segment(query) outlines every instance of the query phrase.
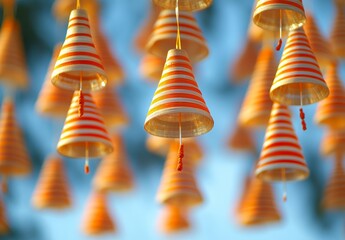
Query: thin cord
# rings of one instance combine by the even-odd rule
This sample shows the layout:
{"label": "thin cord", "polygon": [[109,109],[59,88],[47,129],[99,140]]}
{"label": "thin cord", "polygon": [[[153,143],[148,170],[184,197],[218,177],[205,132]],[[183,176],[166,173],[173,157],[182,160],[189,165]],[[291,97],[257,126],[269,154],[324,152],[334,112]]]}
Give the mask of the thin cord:
{"label": "thin cord", "polygon": [[279,51],[280,51],[280,50],[282,46],[282,10],[280,10],[280,38],[276,47],[276,50]]}
{"label": "thin cord", "polygon": [[77,3],[76,8],[79,9],[81,8],[80,0],[77,0]]}
{"label": "thin cord", "polygon": [[283,187],[283,201],[286,202],[287,200],[287,193],[286,178],[286,171],[284,167],[282,170]]}
{"label": "thin cord", "polygon": [[181,43],[180,31],[179,16],[179,9],[178,4],[179,6],[178,0],[176,0],[176,6],[175,11],[176,15],[177,31],[176,47],[176,49],[180,49],[182,48]]}
{"label": "thin cord", "polygon": [[85,142],[85,163],[84,170],[87,175],[90,171],[89,168],[89,153],[88,142]]}

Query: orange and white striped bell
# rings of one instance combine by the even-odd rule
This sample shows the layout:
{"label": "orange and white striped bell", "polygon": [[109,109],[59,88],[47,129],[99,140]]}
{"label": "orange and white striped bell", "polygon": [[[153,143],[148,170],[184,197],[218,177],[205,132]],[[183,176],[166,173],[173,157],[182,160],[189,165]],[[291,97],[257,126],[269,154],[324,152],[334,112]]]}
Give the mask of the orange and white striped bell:
{"label": "orange and white striped bell", "polygon": [[333,172],[328,183],[327,184],[324,194],[324,199],[323,197],[322,205],[325,210],[332,211],[341,211],[345,210],[345,173],[344,169],[342,156],[335,158],[335,163],[334,165]]}
{"label": "orange and white striped bell", "polygon": [[208,7],[212,4],[213,0],[177,0],[179,1],[173,0],[153,0],[154,3],[164,9],[174,9],[176,8],[176,4],[178,1],[178,9],[182,11],[199,11],[204,9]]}
{"label": "orange and white striped bell", "polygon": [[343,85],[338,73],[338,63],[334,62],[327,68],[326,81],[329,88],[330,92],[329,96],[324,100],[320,102],[317,108],[315,117],[315,121],[317,124],[324,125],[332,129],[345,129],[345,90]]}
{"label": "orange and white striped bell", "polygon": [[40,92],[36,102],[36,111],[42,115],[57,118],[61,118],[66,117],[72,98],[74,92],[59,88],[55,86],[51,83],[51,75],[61,48],[59,43],[55,48],[53,54],[47,74]]}
{"label": "orange and white striped bell", "polygon": [[290,31],[302,26],[305,22],[306,18],[303,5],[302,0],[273,0],[257,0],[256,8],[254,9],[253,18],[253,22],[260,27],[266,30],[273,31],[279,31],[280,29],[283,31]]}
{"label": "orange and white striped bell", "polygon": [[191,224],[188,218],[188,209],[182,207],[171,205],[166,205],[168,206],[163,206],[163,208],[159,216],[158,221],[158,226],[160,231],[164,233],[170,234],[179,232],[184,231],[189,229]]}
{"label": "orange and white striped bell", "polygon": [[190,160],[185,158],[183,171],[176,171],[176,152],[178,151],[179,145],[177,142],[171,143],[171,146],[166,161],[159,189],[156,197],[159,202],[164,205],[171,205],[184,206],[189,207],[198,205],[202,203],[203,199],[202,195],[198,187],[194,174],[194,169]]}
{"label": "orange and white striped bell", "polygon": [[339,58],[345,58],[345,48],[344,44],[345,38],[345,33],[344,29],[345,25],[345,18],[344,7],[340,5],[336,5],[336,12],[334,21],[333,26],[331,32],[330,41],[332,50],[334,55]]}
{"label": "orange and white striped bell", "polygon": [[35,190],[33,194],[32,201],[33,206],[39,209],[59,209],[57,210],[65,209],[71,207],[72,203],[71,195],[66,174],[64,168],[62,159],[56,156],[49,156],[45,161],[42,168]]}
{"label": "orange and white striped bell", "polygon": [[273,102],[270,97],[270,89],[277,69],[277,65],[275,59],[274,52],[270,46],[263,46],[263,47],[257,60],[253,76],[251,80],[244,100],[239,114],[238,121],[242,126],[247,127],[266,127],[268,123]]}
{"label": "orange and white striped bell", "polygon": [[102,235],[116,232],[116,226],[111,216],[109,209],[108,210],[107,196],[105,193],[99,192],[93,192],[89,198],[86,205],[82,222],[82,230],[84,234],[91,236],[98,236]]}
{"label": "orange and white striped bell", "polygon": [[132,171],[129,163],[124,144],[121,134],[117,133],[113,133],[111,136],[113,149],[115,150],[111,154],[107,155],[101,162],[97,170],[93,179],[93,187],[99,191],[108,192],[123,192],[128,191],[133,189],[134,185],[134,179]]}
{"label": "orange and white striped bell", "polygon": [[9,233],[10,230],[6,214],[6,211],[4,203],[2,197],[0,197],[0,235],[4,235]]}
{"label": "orange and white striped bell", "polygon": [[[147,43],[146,48],[148,52],[152,54],[160,57],[165,58],[168,51],[176,46],[176,38],[178,30],[175,11],[171,10],[162,10],[159,15],[150,38]],[[192,62],[197,62],[203,59],[208,56],[209,51],[205,40],[195,18],[192,13],[184,12],[183,11],[179,13],[179,20],[180,36],[183,48],[187,52],[189,57]]]}
{"label": "orange and white striped bell", "polygon": [[274,103],[268,127],[266,131],[265,139],[259,160],[256,167],[255,174],[260,179],[268,181],[284,181],[302,180],[308,177],[309,171],[303,155],[301,147],[292,125],[290,112],[287,106],[278,103]]}
{"label": "orange and white striped bell", "polygon": [[113,150],[112,144],[101,114],[95,104],[90,93],[83,93],[83,107],[80,109],[79,102],[79,93],[77,90],[73,97],[61,135],[57,147],[57,151],[64,156],[74,158],[88,157],[92,158],[96,158],[104,156],[112,152]]}
{"label": "orange and white striped bell", "polygon": [[114,128],[121,129],[129,124],[129,119],[116,92],[112,87],[107,85],[103,90],[97,91],[92,92],[92,96],[96,105],[100,112],[106,125],[110,129]]}
{"label": "orange and white striped bell", "polygon": [[281,215],[276,205],[273,190],[270,184],[254,177],[250,181],[247,191],[242,200],[241,207],[238,212],[238,220],[241,225],[248,226],[255,226],[275,223],[281,221]]}
{"label": "orange and white striped bell", "polygon": [[329,43],[328,42],[322,35],[312,14],[308,13],[310,14],[307,14],[307,20],[304,26],[305,33],[308,38],[310,45],[311,48],[314,53],[321,68],[325,68],[329,66],[334,60]]}
{"label": "orange and white striped bell", "polygon": [[54,85],[61,88],[71,90],[80,90],[80,89],[88,91],[93,90],[98,90],[104,87],[107,82],[107,78],[102,61],[97,51],[92,38],[88,16],[86,10],[80,8],[72,10],[70,16],[69,23],[66,37],[53,71],[51,80]]}
{"label": "orange and white striped bell", "polygon": [[186,51],[179,49],[171,49],[168,53],[161,79],[150,106],[144,125],[145,130],[152,135],[169,138],[190,137],[198,136],[206,133],[213,128],[214,122],[203,98],[202,94],[194,77],[193,70]]}

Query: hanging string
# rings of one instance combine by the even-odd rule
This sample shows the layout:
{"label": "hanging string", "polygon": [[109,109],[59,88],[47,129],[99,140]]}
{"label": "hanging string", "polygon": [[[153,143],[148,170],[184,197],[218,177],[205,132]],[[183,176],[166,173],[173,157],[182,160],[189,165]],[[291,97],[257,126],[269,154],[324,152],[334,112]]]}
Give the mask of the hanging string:
{"label": "hanging string", "polygon": [[76,8],[79,9],[81,8],[80,0],[77,0],[77,3]]}
{"label": "hanging string", "polygon": [[176,6],[175,11],[176,15],[177,31],[176,47],[176,49],[180,49],[182,48],[181,43],[180,31],[179,16],[178,0],[176,0]]}
{"label": "hanging string", "polygon": [[7,177],[4,175],[1,182],[1,190],[3,193],[7,193],[8,191],[8,186]]}
{"label": "hanging string", "polygon": [[287,193],[286,178],[286,171],[284,167],[282,170],[283,189],[283,201],[286,202],[287,200]]}
{"label": "hanging string", "polygon": [[280,34],[280,38],[276,47],[276,51],[280,51],[280,50],[282,46],[282,10],[280,10],[280,30],[279,28],[280,33],[278,34]]}
{"label": "hanging string", "polygon": [[85,142],[85,159],[84,172],[87,174],[89,174],[90,171],[89,166],[89,155],[88,142]]}
{"label": "hanging string", "polygon": [[179,143],[178,158],[178,162],[177,169],[178,171],[182,171],[183,169],[183,165],[184,149],[184,145],[182,143],[182,134],[181,117],[181,112],[179,115]]}
{"label": "hanging string", "polygon": [[301,123],[303,131],[306,131],[307,130],[307,126],[305,120],[305,114],[302,107],[303,107],[303,102],[302,89],[302,85],[300,82],[300,106],[301,104],[300,111],[300,115]]}
{"label": "hanging string", "polygon": [[84,95],[82,91],[82,71],[80,74],[80,83],[79,98],[79,107],[78,109],[79,117],[82,117],[84,114],[84,106],[85,100]]}

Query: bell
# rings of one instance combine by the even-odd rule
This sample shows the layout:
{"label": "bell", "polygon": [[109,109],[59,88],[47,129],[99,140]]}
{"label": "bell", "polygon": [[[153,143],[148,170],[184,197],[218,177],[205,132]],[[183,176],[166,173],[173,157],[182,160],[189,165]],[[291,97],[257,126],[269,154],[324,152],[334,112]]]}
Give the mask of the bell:
{"label": "bell", "polygon": [[250,152],[251,153],[257,153],[257,149],[256,146],[255,141],[252,135],[252,131],[249,129],[240,125],[237,125],[234,129],[228,141],[228,146],[233,150]]}
{"label": "bell", "polygon": [[327,69],[326,81],[329,88],[330,93],[328,97],[324,100],[319,103],[316,113],[315,118],[316,123],[321,125],[325,125],[332,129],[345,129],[345,91],[341,81],[338,74],[338,64],[334,62]]}
{"label": "bell", "polygon": [[329,43],[327,41],[324,37],[320,32],[318,27],[315,21],[313,16],[311,14],[307,14],[307,20],[304,26],[305,33],[308,38],[310,45],[311,48],[321,68],[325,68],[329,66],[334,60],[334,58],[332,55]]}
{"label": "bell", "polygon": [[128,159],[122,137],[120,134],[116,133],[111,136],[113,146],[114,150],[111,154],[106,156],[101,162],[98,168],[94,177],[93,182],[94,189],[104,192],[123,192],[127,191],[132,190],[134,186],[134,182],[133,175]]}
{"label": "bell", "polygon": [[344,30],[345,24],[345,18],[344,9],[342,6],[338,5],[336,7],[336,13],[335,18],[331,32],[330,41],[333,53],[336,57],[341,58],[345,58],[345,48],[344,44],[345,38]]}
{"label": "bell", "polygon": [[72,98],[73,92],[63,89],[54,86],[51,82],[51,74],[55,65],[56,60],[62,47],[58,44],[55,48],[53,54],[47,74],[44,82],[36,102],[36,111],[42,115],[55,118],[66,117]]}
{"label": "bell", "polygon": [[[159,15],[150,38],[146,46],[146,50],[150,53],[159,57],[165,58],[168,51],[176,46],[176,38],[178,30],[175,11],[171,10],[162,10]],[[183,49],[187,52],[189,57],[192,62],[196,62],[200,61],[208,56],[209,51],[206,42],[198,25],[192,13],[184,12],[179,12],[179,21],[180,37],[183,47]]]}
{"label": "bell", "polygon": [[182,207],[177,206],[167,205],[168,206],[164,206],[163,210],[160,215],[158,221],[159,225],[159,229],[164,233],[170,234],[179,232],[187,230],[190,228],[190,223],[188,217],[188,210]]}
{"label": "bell", "polygon": [[92,39],[90,27],[87,12],[83,9],[78,8],[73,10],[70,15],[69,24],[65,41],[63,45],[53,71],[51,80],[54,85],[61,88],[71,90],[84,90],[88,91],[93,90],[98,90],[106,86],[107,78],[100,56],[98,54]]}
{"label": "bell", "polygon": [[157,82],[159,81],[161,76],[162,76],[162,72],[164,67],[165,61],[164,59],[151,54],[148,54],[144,55],[140,62],[139,70],[142,77],[149,80],[153,82]]}
{"label": "bell", "polygon": [[49,156],[45,161],[42,168],[32,199],[33,206],[39,209],[55,209],[59,210],[64,209],[71,207],[72,203],[71,195],[69,186],[65,172],[62,159],[56,156]]}
{"label": "bell", "polygon": [[230,74],[230,78],[234,83],[239,84],[243,82],[252,76],[259,53],[259,45],[254,41],[250,38],[248,38],[244,44],[244,46],[239,54],[236,58],[231,68]]}
{"label": "bell", "polygon": [[322,205],[325,210],[332,211],[344,211],[345,209],[345,175],[342,158],[337,157],[335,160],[335,164],[333,172],[329,181],[327,184],[324,194],[324,198],[323,200]]}
{"label": "bell", "polygon": [[178,5],[178,9],[182,11],[199,11],[209,7],[212,4],[213,0],[153,0],[154,3],[160,7],[166,9],[175,9],[176,7],[176,5]]}
{"label": "bell", "polygon": [[272,188],[270,184],[254,177],[249,183],[249,186],[241,204],[241,208],[238,214],[240,224],[244,226],[255,226],[267,224],[270,224],[281,221],[281,216],[275,202],[274,194]]}
{"label": "bell", "polygon": [[325,136],[323,137],[322,142],[320,147],[321,151],[322,154],[326,156],[335,155],[344,155],[345,153],[344,145],[345,141],[345,130],[329,130]]}
{"label": "bell", "polygon": [[152,101],[146,118],[144,127],[146,131],[152,135],[169,138],[190,137],[198,136],[206,133],[213,128],[214,123],[194,77],[187,53],[183,50],[179,49],[171,49],[168,53],[162,76]]}
{"label": "bell", "polygon": [[24,49],[22,41],[20,25],[13,17],[8,17],[3,20],[0,32],[0,78],[3,83],[10,87],[25,89],[28,87],[29,80],[27,70],[26,62],[24,54]]}
{"label": "bell", "polygon": [[173,205],[190,207],[198,205],[203,202],[203,198],[197,184],[194,174],[194,170],[192,165],[189,159],[185,158],[183,171],[176,171],[176,161],[177,157],[176,153],[179,146],[177,142],[171,143],[171,146],[166,161],[161,181],[160,186],[157,193],[157,199],[161,204],[166,205]]}
{"label": "bell", "polygon": [[79,102],[80,94],[76,91],[74,94],[60,138],[57,147],[57,151],[62,155],[67,157],[76,158],[86,157],[85,166],[85,172],[88,173],[88,162],[89,158],[95,158],[102,157],[112,152],[113,150],[112,144],[107,131],[102,117],[94,102],[90,93],[83,93],[82,98],[82,108]]}
{"label": "bell", "polygon": [[6,98],[3,103],[0,122],[0,174],[5,177],[10,176],[22,176],[31,173],[32,167],[28,152],[25,145],[23,136],[19,126],[18,126],[15,115],[15,108],[14,104],[10,98]]}
{"label": "bell", "polygon": [[111,86],[108,86],[103,89],[99,91],[92,92],[92,96],[98,109],[103,117],[105,123],[108,128],[114,128],[119,129],[124,127],[129,124],[129,119],[123,108],[122,104],[115,91]]}
{"label": "bell", "polygon": [[93,192],[89,198],[86,206],[84,210],[84,215],[82,225],[82,230],[84,234],[91,236],[98,236],[102,235],[116,232],[116,227],[113,221],[108,208],[107,202],[107,198],[106,194],[99,192]]}
{"label": "bell", "polygon": [[251,80],[243,103],[239,115],[238,120],[241,125],[247,127],[266,127],[268,123],[273,102],[270,98],[269,92],[277,69],[274,53],[271,47],[264,46],[261,51],[259,56],[257,60],[253,76]]}
{"label": "bell", "polygon": [[2,198],[0,198],[0,235],[3,235],[8,234],[10,230],[7,219],[5,206]]}
{"label": "bell", "polygon": [[302,180],[308,177],[309,171],[302,152],[299,142],[292,125],[290,112],[286,106],[274,102],[268,127],[266,131],[265,139],[261,154],[257,165],[255,173],[258,178],[267,181],[284,181]]}

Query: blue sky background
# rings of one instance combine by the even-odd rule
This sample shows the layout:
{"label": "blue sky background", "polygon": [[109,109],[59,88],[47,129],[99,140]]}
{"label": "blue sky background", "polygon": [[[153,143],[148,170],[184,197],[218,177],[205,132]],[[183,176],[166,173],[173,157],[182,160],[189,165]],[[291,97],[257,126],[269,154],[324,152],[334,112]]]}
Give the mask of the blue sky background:
{"label": "blue sky background", "polygon": [[[146,134],[142,127],[155,87],[142,79],[138,71],[140,56],[134,49],[132,41],[148,12],[149,0],[102,0],[102,26],[112,45],[113,53],[117,55],[127,75],[124,85],[118,89],[131,120],[131,126],[123,131],[128,153],[135,173],[136,187],[134,191],[125,195],[112,195],[109,199],[111,212],[119,228],[118,234],[95,238],[104,240],[117,239],[125,240],[148,239],[189,239],[198,240],[221,239],[246,240],[291,240],[338,240],[345,239],[344,213],[325,213],[319,208],[325,183],[329,176],[333,162],[320,156],[319,147],[323,129],[313,123],[315,105],[305,107],[308,132],[301,132],[297,108],[293,108],[295,128],[302,144],[306,159],[311,169],[311,174],[307,181],[288,184],[288,202],[283,205],[281,198],[282,184],[275,184],[276,196],[283,218],[281,223],[260,228],[244,228],[238,225],[234,216],[234,209],[241,192],[244,177],[252,168],[255,156],[233,152],[226,148],[226,140],[235,127],[237,113],[248,84],[237,86],[230,83],[229,70],[240,49],[245,38],[252,7],[252,0],[216,0],[210,9],[197,14],[198,21],[210,46],[210,56],[195,67],[195,74],[201,90],[215,121],[214,130],[199,139],[205,150],[205,160],[198,169],[197,176],[206,201],[202,206],[195,208],[192,212],[193,227],[191,231],[169,237],[157,232],[156,221],[161,206],[154,200],[163,166],[163,159],[149,153],[145,149]],[[7,208],[7,213],[12,229],[11,235],[0,239],[11,240],[60,240],[93,239],[81,234],[80,225],[85,202],[91,190],[91,180],[98,161],[91,162],[92,173],[88,175],[83,174],[83,161],[69,159],[64,162],[73,192],[73,208],[64,212],[37,211],[29,204],[41,165],[47,155],[54,152],[63,122],[43,118],[35,112],[34,105],[48,67],[53,48],[56,43],[63,40],[66,32],[66,24],[56,23],[51,13],[52,0],[18,0],[17,16],[22,25],[31,81],[30,90],[18,93],[16,99],[18,120],[23,129],[35,168],[33,174],[28,177],[10,180],[10,193],[4,197]],[[313,12],[323,33],[328,36],[334,16],[334,7],[329,0],[304,0],[305,8]],[[257,132],[258,148],[261,148],[264,132]],[[344,76],[344,66],[342,65],[342,76]]]}

